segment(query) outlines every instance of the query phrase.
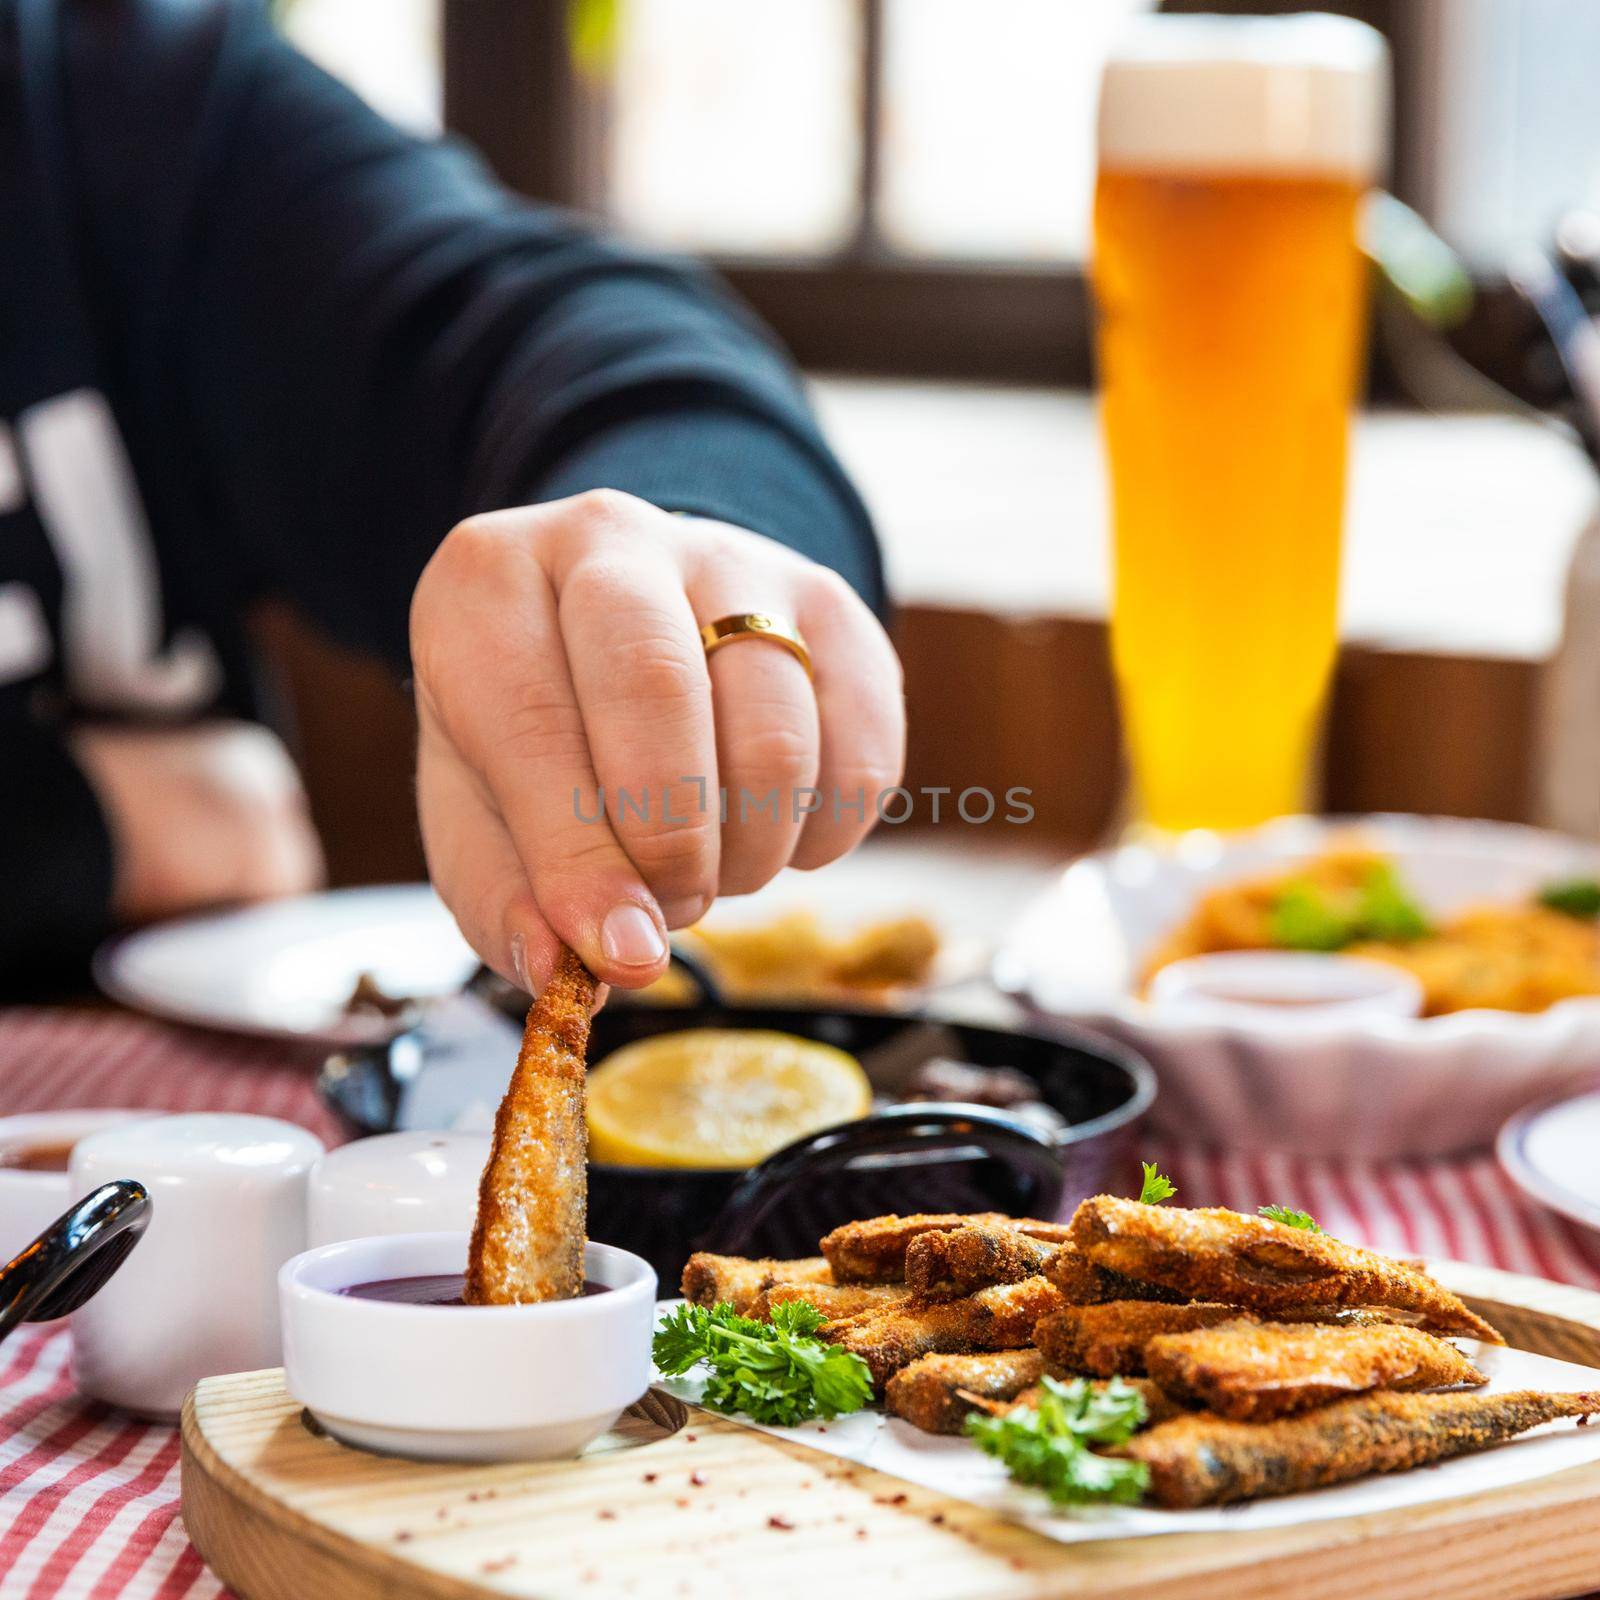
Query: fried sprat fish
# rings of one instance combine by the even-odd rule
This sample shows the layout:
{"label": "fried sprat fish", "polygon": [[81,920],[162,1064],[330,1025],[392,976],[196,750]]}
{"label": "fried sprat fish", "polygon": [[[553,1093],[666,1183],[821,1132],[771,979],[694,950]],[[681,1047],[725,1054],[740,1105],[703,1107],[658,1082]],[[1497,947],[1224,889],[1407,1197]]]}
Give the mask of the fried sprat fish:
{"label": "fried sprat fish", "polygon": [[1181,1291],[1191,1298],[1226,1302],[1256,1310],[1274,1311],[1300,1305],[1394,1307],[1418,1313],[1428,1330],[1504,1343],[1500,1335],[1434,1279],[1379,1253],[1264,1218],[1221,1209],[1186,1209],[1101,1195],[1082,1202],[1071,1223],[1071,1239],[1092,1264]]}
{"label": "fried sprat fish", "polygon": [[979,1408],[979,1401],[1004,1402],[1035,1385],[1046,1370],[1045,1357],[1035,1348],[968,1354],[936,1354],[923,1356],[889,1378],[884,1391],[886,1409],[921,1430],[936,1434],[960,1434],[967,1417]]}
{"label": "fried sprat fish", "polygon": [[1235,1421],[1261,1421],[1284,1416],[1370,1390],[1408,1391],[1487,1383],[1487,1378],[1453,1344],[1420,1330],[1396,1325],[1352,1328],[1321,1324],[1263,1324],[1251,1319],[1236,1319],[1207,1329],[1155,1336],[1143,1351],[1145,1371],[1175,1398]]}
{"label": "fried sprat fish", "polygon": [[799,1259],[747,1258],[698,1252],[690,1256],[680,1279],[680,1291],[689,1302],[710,1307],[719,1303],[729,1303],[738,1314],[747,1315],[756,1297],[776,1284],[831,1284],[832,1274],[825,1259],[819,1256]]}
{"label": "fried sprat fish", "polygon": [[1538,1425],[1560,1418],[1600,1415],[1600,1393],[1548,1393],[1528,1390],[1496,1394],[1399,1394],[1380,1392],[1347,1399],[1298,1416],[1265,1423],[1236,1422],[1201,1413],[1185,1414],[1154,1428],[1108,1453],[1143,1462],[1150,1468],[1149,1497],[1162,1507],[1180,1508],[1229,1503],[1312,1490],[1371,1474],[1404,1470],[1497,1445]]}
{"label": "fried sprat fish", "polygon": [[862,1357],[880,1393],[889,1378],[921,1356],[942,1353],[961,1354],[989,1350],[1013,1350],[1032,1346],[1034,1328],[1039,1319],[1062,1305],[1058,1291],[1041,1276],[1013,1284],[997,1285],[960,1300],[924,1306],[903,1305],[867,1312],[823,1325],[820,1336]]}
{"label": "fried sprat fish", "polygon": [[583,1291],[587,1190],[587,1136],[585,1114],[585,1061],[596,982],[575,954],[563,948],[551,979],[529,1010],[517,1065],[496,1116],[490,1155],[481,1179],[464,1293],[467,1304],[521,1304],[577,1297]]}
{"label": "fried sprat fish", "polygon": [[837,1320],[869,1311],[879,1310],[909,1300],[909,1293],[903,1285],[842,1285],[783,1281],[765,1288],[752,1299],[743,1314],[757,1321],[770,1321],[773,1306],[802,1299],[810,1304],[827,1320]]}
{"label": "fried sprat fish", "polygon": [[1170,1304],[1142,1301],[1119,1301],[1092,1305],[1068,1305],[1039,1320],[1034,1337],[1048,1359],[1067,1372],[1097,1377],[1140,1376],[1146,1373],[1145,1349],[1159,1335],[1183,1333],[1213,1327],[1240,1318],[1238,1306],[1209,1302]]}
{"label": "fried sprat fish", "polygon": [[929,1302],[961,1298],[993,1284],[1015,1282],[1041,1273],[1058,1248],[1007,1226],[987,1223],[919,1234],[908,1242],[904,1256],[904,1284],[919,1301]]}
{"label": "fried sprat fish", "polygon": [[906,1252],[911,1240],[924,1234],[968,1227],[1006,1227],[1047,1243],[1058,1244],[1067,1236],[1068,1224],[1021,1218],[1010,1218],[1001,1213],[947,1214],[928,1213],[905,1215],[891,1214],[841,1225],[822,1238],[820,1248],[832,1267],[836,1281],[865,1283],[902,1281],[904,1277]]}
{"label": "fried sprat fish", "polygon": [[1181,1303],[1187,1298],[1180,1291],[1140,1281],[1093,1264],[1082,1250],[1070,1242],[1059,1246],[1043,1270],[1069,1303],[1085,1305],[1127,1300],[1137,1300]]}

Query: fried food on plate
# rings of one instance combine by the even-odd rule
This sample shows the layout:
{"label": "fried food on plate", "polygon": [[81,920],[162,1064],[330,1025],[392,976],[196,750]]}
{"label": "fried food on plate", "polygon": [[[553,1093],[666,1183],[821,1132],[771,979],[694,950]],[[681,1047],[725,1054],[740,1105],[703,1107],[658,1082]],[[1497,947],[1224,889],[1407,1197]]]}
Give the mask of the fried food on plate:
{"label": "fried food on plate", "polygon": [[1035,1338],[1048,1359],[1067,1372],[1105,1378],[1146,1374],[1145,1348],[1154,1337],[1212,1327],[1241,1317],[1238,1306],[1209,1302],[1170,1304],[1142,1301],[1121,1301],[1090,1305],[1067,1305],[1040,1320],[1035,1329]]}
{"label": "fried food on plate", "polygon": [[923,1355],[1021,1349],[1033,1344],[1033,1330],[1039,1319],[1062,1304],[1059,1292],[1041,1276],[1013,1284],[997,1285],[960,1300],[924,1306],[903,1305],[860,1314],[824,1325],[820,1336],[862,1357],[879,1392],[890,1377]]}
{"label": "fried food on plate", "polygon": [[1192,1210],[1101,1195],[1082,1202],[1071,1223],[1071,1239],[1093,1264],[1175,1289],[1189,1296],[1269,1311],[1304,1305],[1395,1307],[1419,1313],[1426,1329],[1504,1344],[1500,1335],[1434,1279],[1381,1254],[1262,1217],[1216,1208]]}
{"label": "fried food on plate", "polygon": [[1236,1319],[1210,1328],[1156,1336],[1143,1349],[1146,1372],[1177,1399],[1237,1421],[1261,1421],[1294,1413],[1369,1390],[1408,1391],[1487,1383],[1487,1378],[1454,1345],[1416,1328],[1397,1326],[1353,1328],[1322,1324],[1263,1324],[1251,1319]]}
{"label": "fried food on plate", "polygon": [[910,1297],[904,1285],[842,1285],[780,1281],[760,1291],[750,1302],[743,1314],[757,1321],[769,1321],[773,1307],[790,1301],[803,1300],[809,1303],[827,1320],[836,1320],[903,1302]]}
{"label": "fried food on plate", "polygon": [[1043,1355],[1036,1348],[966,1354],[932,1354],[919,1358],[887,1379],[884,1392],[886,1410],[923,1431],[938,1434],[958,1434],[979,1401],[1004,1402],[1036,1384],[1047,1368]]}
{"label": "fried food on plate", "polygon": [[923,1233],[911,1239],[905,1249],[904,1272],[906,1286],[917,1299],[928,1302],[960,1298],[992,1284],[1014,1282],[1042,1273],[1058,1247],[1027,1236],[1016,1229],[998,1224],[980,1224]]}
{"label": "fried food on plate", "polygon": [[1180,1303],[1186,1298],[1179,1291],[1143,1282],[1094,1265],[1083,1251],[1068,1241],[1060,1245],[1043,1270],[1069,1303],[1083,1305],[1125,1300],[1141,1300]]}
{"label": "fried food on plate", "polygon": [[1068,1224],[1023,1218],[1010,1218],[1001,1213],[926,1213],[905,1215],[890,1214],[842,1225],[823,1237],[819,1246],[831,1265],[837,1282],[891,1282],[904,1280],[906,1251],[911,1240],[923,1234],[967,1227],[1003,1226],[1045,1243],[1059,1243],[1067,1236]]}
{"label": "fried food on plate", "polygon": [[828,1284],[833,1280],[827,1262],[821,1256],[789,1260],[769,1258],[750,1259],[696,1251],[686,1263],[680,1282],[680,1291],[689,1302],[707,1306],[728,1302],[738,1312],[745,1315],[758,1295],[777,1284]]}
{"label": "fried food on plate", "polygon": [[585,1101],[585,1058],[596,984],[577,956],[564,947],[550,981],[529,1010],[518,1062],[497,1114],[490,1153],[481,1180],[464,1294],[467,1304],[519,1304],[577,1297],[583,1290],[587,1187]]}
{"label": "fried food on plate", "polygon": [[1265,1423],[1238,1422],[1203,1413],[1186,1414],[1163,1423],[1108,1453],[1143,1462],[1150,1468],[1149,1497],[1166,1508],[1182,1508],[1227,1503],[1312,1490],[1371,1474],[1404,1470],[1492,1446],[1557,1418],[1600,1416],[1600,1393],[1547,1393],[1527,1390],[1496,1394],[1397,1394],[1381,1392],[1346,1399],[1301,1415]]}
{"label": "fried food on plate", "polygon": [[[1110,1382],[1117,1381],[1139,1393],[1144,1400],[1146,1409],[1145,1427],[1152,1427],[1184,1412],[1184,1408],[1153,1381],[1147,1378],[1135,1377],[1122,1379],[1085,1379],[1095,1391],[1103,1390]],[[1040,1384],[1034,1384],[1019,1393],[1008,1402],[984,1402],[973,1407],[998,1415],[1007,1415],[1019,1410],[1037,1407],[1043,1390]],[[1047,1363],[1046,1375],[1059,1376]]]}
{"label": "fried food on plate", "polygon": [[722,988],[733,998],[812,998],[845,995],[870,996],[908,985],[926,983],[941,945],[938,931],[924,917],[910,916],[869,923],[842,937],[831,934],[813,912],[797,909],[764,924],[749,926],[695,925],[688,938],[707,959]]}

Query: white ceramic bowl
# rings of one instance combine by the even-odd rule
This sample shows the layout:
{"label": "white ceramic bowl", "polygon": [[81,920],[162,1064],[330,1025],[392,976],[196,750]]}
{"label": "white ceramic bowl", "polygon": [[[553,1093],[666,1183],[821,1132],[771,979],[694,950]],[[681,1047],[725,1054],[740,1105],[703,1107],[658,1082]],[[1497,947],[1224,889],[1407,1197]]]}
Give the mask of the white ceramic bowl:
{"label": "white ceramic bowl", "polygon": [[407,1131],[359,1139],[324,1154],[311,1170],[308,1194],[308,1245],[312,1247],[350,1239],[388,1234],[470,1230],[475,1217],[481,1176],[489,1158],[491,1142],[489,1134]]}
{"label": "white ceramic bowl", "polygon": [[188,1391],[201,1377],[273,1367],[282,1359],[275,1292],[278,1270],[306,1246],[306,1190],[308,1175],[324,1146],[304,1128],[278,1119],[239,1113],[194,1113],[143,1119],[105,1128],[78,1141],[71,1156],[70,1179],[78,1195],[121,1177],[143,1183],[151,1197],[150,1224],[118,1272],[72,1316],[73,1368],[80,1392],[144,1416],[175,1421]]}
{"label": "white ceramic bowl", "polygon": [[650,1347],[655,1315],[656,1277],[647,1262],[618,1248],[590,1242],[585,1253],[586,1275],[609,1291],[566,1301],[507,1307],[409,1305],[355,1298],[339,1292],[359,1284],[409,1276],[462,1272],[467,1258],[467,1233],[427,1233],[358,1239],[313,1249],[287,1263],[278,1276],[287,1388],[331,1434],[347,1443],[380,1452],[428,1459],[490,1461],[548,1459],[575,1456],[647,1390],[651,1376]]}
{"label": "white ceramic bowl", "polygon": [[1275,1148],[1293,1153],[1382,1158],[1443,1154],[1490,1144],[1499,1126],[1521,1107],[1592,1078],[1600,1058],[1600,997],[1568,1000],[1534,1015],[1478,1010],[1434,1018],[1287,1014],[1296,1008],[1262,1007],[1252,1016],[1195,1015],[1154,1005],[1133,991],[1142,959],[1208,888],[1315,855],[1338,836],[1353,833],[1396,859],[1404,879],[1431,912],[1446,915],[1473,902],[1518,900],[1556,878],[1600,875],[1600,849],[1588,843],[1512,824],[1383,814],[1363,818],[1286,818],[1240,836],[1192,833],[1165,847],[1127,845],[1075,861],[1019,918],[996,958],[995,981],[1039,1014],[1089,1025],[1127,1043],[1151,1060],[1161,1081],[1152,1121],[1160,1132],[1227,1148]]}
{"label": "white ceramic bowl", "polygon": [[1200,955],[1170,963],[1155,974],[1149,985],[1148,1000],[1155,1011],[1180,1014],[1192,1020],[1234,1021],[1249,1027],[1265,1014],[1291,1026],[1324,1027],[1333,1013],[1341,1023],[1370,1018],[1420,1016],[1423,1003],[1423,986],[1409,974],[1387,963],[1311,952],[1251,950]]}
{"label": "white ceramic bowl", "polygon": [[[10,1260],[67,1209],[84,1191],[74,1190],[67,1170],[31,1170],[0,1165],[0,1265]],[[81,1139],[104,1128],[154,1114],[135,1110],[83,1109],[21,1114],[0,1119],[0,1152],[73,1146]]]}

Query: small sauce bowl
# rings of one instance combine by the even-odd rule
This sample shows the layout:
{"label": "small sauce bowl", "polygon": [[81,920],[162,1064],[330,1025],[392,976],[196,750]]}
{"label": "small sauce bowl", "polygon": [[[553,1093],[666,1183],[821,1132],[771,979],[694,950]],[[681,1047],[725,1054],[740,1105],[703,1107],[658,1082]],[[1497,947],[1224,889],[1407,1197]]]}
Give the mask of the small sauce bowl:
{"label": "small sauce bowl", "polygon": [[448,1231],[360,1238],[312,1249],[284,1264],[278,1279],[287,1388],[331,1435],[358,1448],[421,1459],[467,1461],[543,1460],[576,1456],[649,1388],[657,1279],[647,1262],[621,1249],[592,1242],[586,1246],[585,1277],[606,1291],[570,1300],[518,1306],[420,1305],[352,1296],[356,1286],[410,1277],[460,1274],[466,1266],[469,1234]]}
{"label": "small sauce bowl", "polygon": [[71,1151],[80,1139],[105,1128],[154,1114],[117,1108],[39,1112],[0,1118],[0,1264],[9,1261],[86,1191],[81,1186],[75,1191],[67,1170]]}
{"label": "small sauce bowl", "polygon": [[1415,1018],[1422,1012],[1422,986],[1409,974],[1386,963],[1341,955],[1283,951],[1236,951],[1192,957],[1172,963],[1156,972],[1149,985],[1149,1004],[1165,1013],[1195,1020],[1258,1025],[1264,1021],[1289,1024],[1380,1018]]}

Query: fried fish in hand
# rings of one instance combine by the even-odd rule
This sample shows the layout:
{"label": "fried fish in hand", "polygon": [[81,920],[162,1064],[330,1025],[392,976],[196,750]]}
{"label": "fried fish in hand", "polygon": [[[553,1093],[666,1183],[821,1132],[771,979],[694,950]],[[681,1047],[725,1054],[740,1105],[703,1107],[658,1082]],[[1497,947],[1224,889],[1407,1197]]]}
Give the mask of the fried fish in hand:
{"label": "fried fish in hand", "polygon": [[1149,1497],[1172,1509],[1231,1503],[1316,1489],[1372,1474],[1404,1470],[1495,1445],[1557,1418],[1600,1415],[1600,1393],[1514,1392],[1495,1394],[1366,1394],[1274,1422],[1238,1422],[1203,1413],[1185,1413],[1106,1453],[1144,1462],[1150,1471]]}
{"label": "fried fish in hand", "polygon": [[886,1410],[928,1433],[960,1434],[966,1419],[978,1406],[978,1401],[1003,1402],[1036,1384],[1047,1368],[1043,1355],[1036,1348],[969,1354],[934,1354],[921,1357],[888,1378],[884,1392]]}
{"label": "fried fish in hand", "polygon": [[988,1223],[923,1233],[909,1240],[904,1255],[904,1284],[920,1302],[957,1299],[994,1284],[1014,1282],[1040,1274],[1058,1250],[1056,1246],[1030,1237],[1012,1227]]}
{"label": "fried fish in hand", "polygon": [[482,1176],[463,1296],[468,1304],[521,1304],[577,1297],[583,1290],[587,1188],[587,1136],[585,1116],[585,1060],[596,982],[573,952],[564,948],[550,980],[529,1011],[518,1061],[496,1117],[490,1155]]}
{"label": "fried fish in hand", "polygon": [[904,1279],[906,1251],[911,1240],[923,1234],[967,1227],[1003,1226],[1047,1243],[1059,1243],[1066,1236],[1068,1225],[1034,1219],[1010,1218],[1000,1213],[946,1214],[929,1213],[905,1215],[891,1214],[841,1225],[822,1238],[820,1248],[831,1265],[837,1282],[892,1282]]}
{"label": "fried fish in hand", "polygon": [[1092,1264],[1181,1291],[1191,1298],[1225,1302],[1269,1312],[1299,1305],[1393,1307],[1418,1313],[1427,1330],[1504,1343],[1499,1334],[1433,1278],[1379,1253],[1267,1219],[1218,1208],[1192,1210],[1101,1195],[1082,1202],[1071,1223],[1071,1239]]}
{"label": "fried fish in hand", "polygon": [[689,1302],[706,1306],[728,1303],[741,1315],[746,1315],[757,1296],[777,1283],[832,1283],[832,1275],[824,1257],[791,1259],[751,1258],[697,1252],[689,1257],[680,1281],[680,1291]]}
{"label": "fried fish in hand", "polygon": [[1241,1317],[1238,1306],[1207,1302],[1168,1304],[1143,1301],[1121,1301],[1092,1305],[1068,1305],[1039,1320],[1034,1338],[1049,1360],[1067,1372],[1098,1377],[1137,1376],[1146,1374],[1145,1348],[1156,1336],[1212,1327]]}
{"label": "fried fish in hand", "polygon": [[792,1301],[802,1300],[812,1305],[826,1320],[833,1321],[908,1301],[909,1293],[903,1285],[837,1285],[829,1283],[777,1282],[760,1291],[750,1302],[743,1314],[757,1321],[770,1321],[773,1307]]}
{"label": "fried fish in hand", "polygon": [[1155,1336],[1144,1346],[1144,1366],[1151,1377],[1176,1398],[1236,1421],[1258,1421],[1280,1417],[1369,1390],[1410,1391],[1487,1383],[1487,1378],[1454,1345],[1418,1329],[1393,1325],[1350,1328],[1321,1324],[1263,1324],[1251,1319],[1236,1319],[1207,1329]]}
{"label": "fried fish in hand", "polygon": [[1061,1305],[1059,1292],[1040,1276],[1012,1284],[992,1286],[964,1299],[923,1306],[907,1304],[861,1314],[824,1325],[819,1336],[855,1353],[866,1363],[879,1392],[890,1377],[923,1355],[1021,1349],[1033,1344],[1033,1329],[1040,1318]]}

